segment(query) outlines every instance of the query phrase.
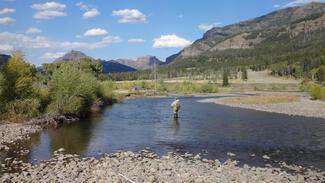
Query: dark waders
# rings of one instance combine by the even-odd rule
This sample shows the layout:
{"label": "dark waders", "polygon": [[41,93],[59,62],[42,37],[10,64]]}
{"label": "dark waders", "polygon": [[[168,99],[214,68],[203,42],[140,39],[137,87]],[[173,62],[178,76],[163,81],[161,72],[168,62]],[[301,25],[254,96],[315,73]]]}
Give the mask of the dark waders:
{"label": "dark waders", "polygon": [[178,118],[178,110],[177,110],[176,111],[175,110],[173,114],[174,118]]}

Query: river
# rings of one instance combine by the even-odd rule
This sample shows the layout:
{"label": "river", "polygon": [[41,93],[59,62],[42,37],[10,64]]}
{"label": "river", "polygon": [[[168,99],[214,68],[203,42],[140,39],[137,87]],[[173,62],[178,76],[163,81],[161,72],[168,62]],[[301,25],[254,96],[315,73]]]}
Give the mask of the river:
{"label": "river", "polygon": [[[69,153],[79,154],[83,156],[96,156],[100,153],[109,153],[121,150],[137,151],[149,147],[155,152],[162,155],[170,151],[182,153],[189,152],[196,154],[200,153],[208,159],[218,159],[223,161],[229,158],[228,151],[237,155],[232,158],[244,163],[257,166],[283,161],[304,166],[313,166],[320,169],[325,170],[325,123],[324,119],[301,117],[250,110],[197,102],[203,98],[193,97],[181,97],[181,111],[179,120],[173,119],[170,106],[173,98],[152,98],[130,99],[118,104],[105,108],[103,112],[85,120],[56,129],[45,130],[32,136],[31,140],[23,146],[31,151],[25,156],[19,157],[25,161],[36,162],[40,160],[50,159],[53,151],[63,147]],[[18,156],[12,151],[7,154],[8,158]],[[269,156],[271,160],[262,159],[263,154]]]}

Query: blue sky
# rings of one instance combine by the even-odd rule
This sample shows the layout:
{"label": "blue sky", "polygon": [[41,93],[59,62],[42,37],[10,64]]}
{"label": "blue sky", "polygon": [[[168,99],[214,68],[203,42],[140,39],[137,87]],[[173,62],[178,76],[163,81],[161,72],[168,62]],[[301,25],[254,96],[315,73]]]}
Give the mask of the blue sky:
{"label": "blue sky", "polygon": [[[13,50],[19,49],[24,51],[29,62],[38,65],[52,61],[66,52],[73,49],[82,51],[90,56],[107,60],[121,58],[134,58],[145,55],[153,55],[163,60],[172,54],[176,53],[193,41],[200,38],[206,30],[214,26],[223,26],[263,15],[272,11],[290,6],[298,6],[314,0],[263,0],[229,0],[225,1],[209,0],[85,0],[81,1],[70,0],[66,1],[60,0],[0,0],[0,53],[9,53]],[[317,2],[324,2],[323,0]]]}

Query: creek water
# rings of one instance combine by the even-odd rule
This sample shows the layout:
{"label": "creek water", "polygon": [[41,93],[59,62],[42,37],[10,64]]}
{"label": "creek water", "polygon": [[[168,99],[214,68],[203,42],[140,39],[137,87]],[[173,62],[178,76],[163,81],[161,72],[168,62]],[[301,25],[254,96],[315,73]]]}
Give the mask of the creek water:
{"label": "creek water", "polygon": [[[170,105],[174,98],[149,98],[133,99],[105,108],[103,112],[85,120],[56,129],[45,130],[32,136],[31,140],[23,145],[31,151],[20,159],[32,162],[39,160],[51,159],[53,151],[63,147],[67,153],[79,154],[83,156],[98,156],[98,153],[109,153],[121,150],[138,151],[148,147],[160,156],[172,151],[181,153],[190,152],[195,154],[200,153],[206,158],[224,160],[228,159],[227,152],[231,152],[237,155],[232,159],[254,166],[263,166],[268,163],[283,161],[287,163],[314,167],[325,171],[325,120],[323,119],[292,116],[281,114],[270,113],[206,103],[201,103],[197,101],[204,98],[196,97],[181,97],[181,111],[178,119],[173,119]],[[8,152],[7,157],[18,156],[13,152]],[[263,159],[262,155],[267,155],[272,158],[268,160]]]}

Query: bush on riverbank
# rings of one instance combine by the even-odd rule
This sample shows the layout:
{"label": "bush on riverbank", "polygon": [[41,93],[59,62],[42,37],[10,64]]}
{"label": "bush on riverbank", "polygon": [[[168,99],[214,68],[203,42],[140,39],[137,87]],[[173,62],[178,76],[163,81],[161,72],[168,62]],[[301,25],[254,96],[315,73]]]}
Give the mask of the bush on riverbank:
{"label": "bush on riverbank", "polygon": [[312,99],[317,100],[325,100],[325,87],[320,85],[321,84],[311,83],[303,83],[301,86],[301,90],[307,92],[309,92],[312,98]]}
{"label": "bush on riverbank", "polygon": [[4,65],[1,69],[0,84],[1,87],[0,92],[0,111],[1,115],[0,118],[7,118],[17,120],[21,118],[29,118],[37,116],[39,113],[39,111],[41,100],[38,96],[35,85],[37,81],[37,71],[35,66],[31,65],[25,61],[24,56],[21,52],[15,52],[10,59],[8,63]]}
{"label": "bush on riverbank", "polygon": [[316,85],[311,88],[311,93],[310,93],[313,98],[314,99],[325,100],[325,87],[323,87],[319,85]]}
{"label": "bush on riverbank", "polygon": [[99,87],[98,94],[99,98],[101,98],[102,99],[104,103],[113,103],[119,101],[121,101],[121,96],[118,95],[114,93],[114,89],[115,87],[113,82],[111,81],[103,81],[99,82]]}
{"label": "bush on riverbank", "polygon": [[99,88],[99,84],[95,77],[90,74],[85,73],[81,71],[69,64],[62,64],[53,74],[52,79],[50,82],[50,88],[51,102],[48,108],[50,112],[58,112],[62,114],[78,115],[79,116],[88,112],[90,107],[97,98]]}
{"label": "bush on riverbank", "polygon": [[106,81],[102,82],[98,81],[98,74],[92,72],[91,68],[85,68],[93,66],[87,62],[84,64],[74,64],[69,62],[55,63],[55,67],[47,66],[50,70],[50,72],[45,71],[41,73],[35,66],[26,62],[24,56],[21,52],[17,52],[12,55],[10,60],[0,68],[0,120],[5,119],[11,121],[20,121],[39,116],[47,112],[52,113],[59,113],[65,115],[84,116],[89,112],[92,105],[98,106],[115,101],[113,93],[113,86],[112,82]]}

